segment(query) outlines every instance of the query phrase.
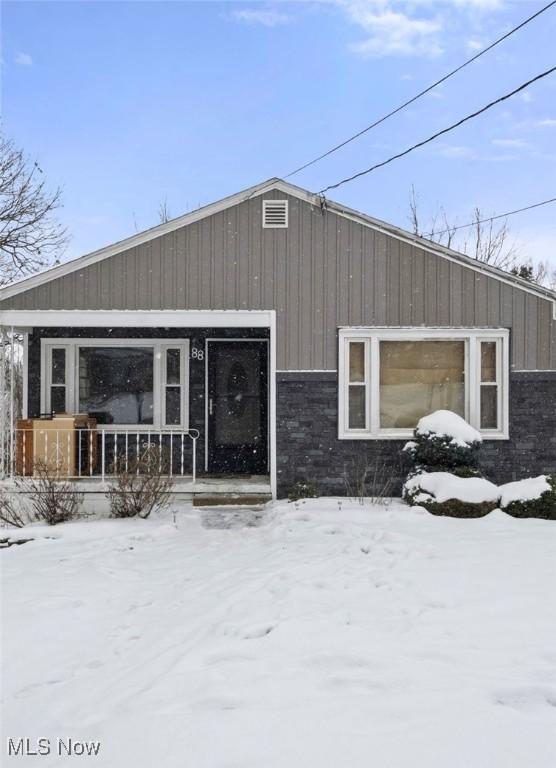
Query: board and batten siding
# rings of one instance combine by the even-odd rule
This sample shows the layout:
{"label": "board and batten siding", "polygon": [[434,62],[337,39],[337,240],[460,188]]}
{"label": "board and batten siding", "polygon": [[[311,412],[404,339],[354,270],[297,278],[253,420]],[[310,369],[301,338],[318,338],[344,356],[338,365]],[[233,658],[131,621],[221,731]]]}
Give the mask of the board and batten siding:
{"label": "board and batten siding", "polygon": [[[220,212],[0,302],[0,309],[196,309],[228,309],[277,310],[277,366],[279,370],[337,369],[337,327],[351,325],[386,326],[414,326],[507,327],[511,329],[511,361],[513,370],[556,370],[556,324],[553,320],[552,302],[351,219],[276,190],[247,199]],[[289,225],[287,229],[262,229],[262,199],[289,199]]]}

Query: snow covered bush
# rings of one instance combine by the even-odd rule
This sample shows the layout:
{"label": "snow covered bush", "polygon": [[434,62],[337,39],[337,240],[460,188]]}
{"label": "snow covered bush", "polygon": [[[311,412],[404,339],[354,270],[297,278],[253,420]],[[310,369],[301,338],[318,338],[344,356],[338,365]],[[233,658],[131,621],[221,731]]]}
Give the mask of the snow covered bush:
{"label": "snow covered bush", "polygon": [[169,475],[169,462],[165,451],[157,446],[149,446],[135,458],[120,457],[116,462],[113,468],[115,479],[106,494],[110,507],[111,516],[117,518],[139,517],[145,519],[154,511],[164,509],[171,502],[172,479]]}
{"label": "snow covered bush", "polygon": [[479,451],[482,440],[480,433],[472,427],[462,418],[453,412],[445,410],[438,410],[420,420],[414,431],[414,438],[404,446],[403,453],[405,461],[410,465],[410,476],[422,472],[450,472],[461,477],[479,476]]}
{"label": "snow covered bush", "polygon": [[527,518],[531,517],[556,520],[556,474],[544,475],[534,478],[530,478],[500,486],[501,498],[500,507],[511,516],[521,518]]}
{"label": "snow covered bush", "polygon": [[433,514],[468,518],[481,517],[498,507],[500,498],[500,491],[497,486],[482,477],[460,477],[448,472],[423,472],[410,477],[403,486],[403,499],[412,506],[417,505],[422,507]]}

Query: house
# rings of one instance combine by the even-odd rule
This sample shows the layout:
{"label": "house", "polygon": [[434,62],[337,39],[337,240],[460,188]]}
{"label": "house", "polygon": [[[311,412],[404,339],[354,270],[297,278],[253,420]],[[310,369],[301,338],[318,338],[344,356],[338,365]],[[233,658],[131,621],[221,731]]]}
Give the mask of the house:
{"label": "house", "polygon": [[[482,432],[484,465],[497,482],[556,469],[556,294],[550,291],[275,178],[0,290],[0,320],[4,335],[24,333],[24,419],[52,413],[88,414],[96,425],[78,439],[91,444],[85,461],[72,462],[73,474],[105,477],[115,453],[128,455],[148,440],[168,446],[174,473],[204,484],[224,478],[257,482],[257,491],[283,497],[296,481],[313,481],[322,493],[344,494],[344,473],[353,473],[363,464],[383,463],[396,476],[401,449],[420,416],[439,408],[454,410]],[[26,454],[12,422],[4,473],[21,471]]]}

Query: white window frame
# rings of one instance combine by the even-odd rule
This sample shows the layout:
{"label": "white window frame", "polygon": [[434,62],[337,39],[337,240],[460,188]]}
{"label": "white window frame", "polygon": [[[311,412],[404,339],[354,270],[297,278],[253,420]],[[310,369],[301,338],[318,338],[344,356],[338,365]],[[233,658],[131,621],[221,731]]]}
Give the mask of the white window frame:
{"label": "white window frame", "polygon": [[[186,354],[186,345],[182,343],[165,343],[160,345],[161,362],[160,422],[165,429],[170,428],[181,428],[181,424],[189,418],[186,416],[188,401],[188,373],[187,369],[188,361],[188,354]],[[181,420],[179,425],[169,424],[166,423],[166,391],[168,386],[180,388],[180,408]],[[173,349],[179,350],[180,356],[180,380],[179,384],[168,384],[167,379],[167,351]]]}
{"label": "white window frame", "polygon": [[[41,413],[50,413],[51,361],[51,349],[64,348],[66,352],[66,410],[70,413],[77,413],[79,405],[79,349],[86,347],[147,347],[153,349],[153,424],[119,424],[99,425],[99,429],[105,427],[111,431],[135,431],[140,430],[145,431],[161,429],[179,431],[187,431],[189,427],[189,339],[115,338],[42,338],[41,343],[41,390],[40,403]],[[166,349],[181,349],[181,423],[177,425],[164,425],[163,420],[164,412]]]}
{"label": "white window frame", "polygon": [[[338,386],[339,402],[338,439],[388,440],[409,438],[413,436],[413,429],[380,428],[380,341],[408,341],[465,340],[465,418],[486,440],[509,440],[509,329],[422,328],[339,328]],[[498,401],[498,425],[496,429],[480,429],[481,344],[483,340],[496,342]],[[349,345],[351,341],[365,342],[366,429],[349,429]]]}

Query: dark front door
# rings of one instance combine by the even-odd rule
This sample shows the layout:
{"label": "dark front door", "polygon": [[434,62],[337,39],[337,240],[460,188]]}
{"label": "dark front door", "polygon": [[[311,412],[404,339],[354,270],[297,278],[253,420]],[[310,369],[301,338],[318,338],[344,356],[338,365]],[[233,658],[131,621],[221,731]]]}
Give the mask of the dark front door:
{"label": "dark front door", "polygon": [[266,474],[268,470],[268,345],[267,340],[255,341],[208,341],[208,470],[212,472],[256,474]]}

